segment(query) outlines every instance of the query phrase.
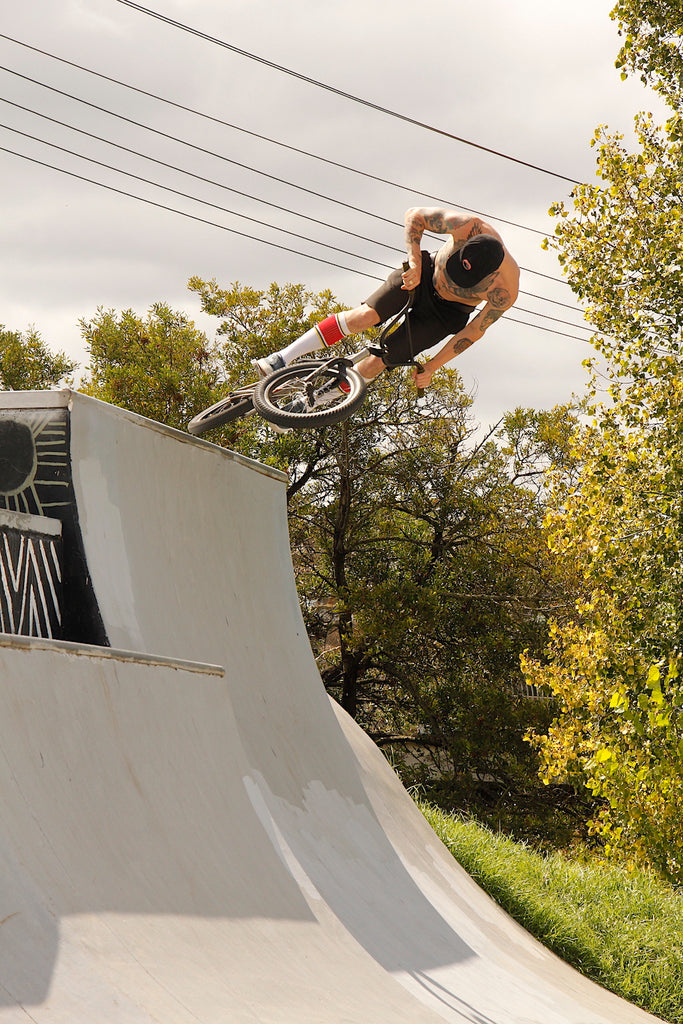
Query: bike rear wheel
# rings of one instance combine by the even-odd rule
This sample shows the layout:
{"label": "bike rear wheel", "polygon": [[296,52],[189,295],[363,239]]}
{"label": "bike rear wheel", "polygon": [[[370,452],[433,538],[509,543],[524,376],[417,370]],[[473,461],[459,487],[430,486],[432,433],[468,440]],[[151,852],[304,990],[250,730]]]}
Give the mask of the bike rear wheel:
{"label": "bike rear wheel", "polygon": [[243,395],[230,394],[196,416],[188,424],[188,433],[197,436],[213,428],[218,427],[246,415],[254,409],[252,399]]}
{"label": "bike rear wheel", "polygon": [[[298,362],[274,373],[260,382],[255,389],[253,399],[255,409],[266,420],[280,427],[300,429],[319,428],[340,422],[349,417],[364,401],[367,388],[365,379],[352,367],[339,368],[328,361],[308,360]],[[286,407],[301,400],[305,406],[305,411],[293,411]],[[338,390],[336,385],[343,380],[348,386],[348,392]],[[326,402],[323,406],[315,408],[315,401],[322,399]]]}

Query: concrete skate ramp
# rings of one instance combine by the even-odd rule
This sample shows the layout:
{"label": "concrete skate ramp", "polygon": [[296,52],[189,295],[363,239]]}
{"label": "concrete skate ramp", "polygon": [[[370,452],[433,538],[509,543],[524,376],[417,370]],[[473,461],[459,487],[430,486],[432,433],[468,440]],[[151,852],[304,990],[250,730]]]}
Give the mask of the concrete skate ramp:
{"label": "concrete skate ramp", "polygon": [[[0,638],[0,1023],[76,1024],[426,1024],[444,1020],[477,1024],[640,1024],[654,1019],[592,985],[540,946],[484,895],[439,843],[374,745],[325,694],[306,636],[290,563],[283,475],[195,439],[68,391],[49,400],[69,407],[73,484],[88,571],[110,648],[5,636]],[[39,408],[46,396],[24,395],[10,401]]]}

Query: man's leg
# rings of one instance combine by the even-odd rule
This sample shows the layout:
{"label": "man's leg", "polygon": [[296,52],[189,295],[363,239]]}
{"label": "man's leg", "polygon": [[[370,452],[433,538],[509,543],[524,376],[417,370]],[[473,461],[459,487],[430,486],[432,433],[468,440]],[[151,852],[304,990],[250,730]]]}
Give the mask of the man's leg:
{"label": "man's leg", "polygon": [[360,374],[368,381],[375,379],[385,368],[385,364],[383,363],[382,359],[376,356],[370,355],[358,363],[355,367]]}
{"label": "man's leg", "polygon": [[[378,325],[380,321],[380,317],[376,310],[363,304],[346,314],[346,322],[349,327],[349,333],[354,334]],[[366,380],[372,380],[385,368],[381,358],[374,356],[368,356],[356,365],[356,368]]]}
{"label": "man's leg", "polygon": [[[346,336],[353,335],[378,324],[380,320],[379,314],[365,303],[354,309],[331,315],[281,350],[261,359],[254,360],[254,364],[264,377],[298,358],[316,351],[325,346],[329,347]],[[379,368],[367,374],[367,379],[373,379],[383,367],[381,360],[371,357],[359,363],[359,370],[365,376],[364,365],[373,360],[379,364]]]}

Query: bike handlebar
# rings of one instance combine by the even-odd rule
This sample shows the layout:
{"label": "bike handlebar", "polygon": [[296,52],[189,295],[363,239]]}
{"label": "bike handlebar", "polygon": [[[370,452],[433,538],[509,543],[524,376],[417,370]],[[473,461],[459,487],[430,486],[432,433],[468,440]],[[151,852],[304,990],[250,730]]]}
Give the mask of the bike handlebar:
{"label": "bike handlebar", "polygon": [[[407,302],[404,308],[406,319],[407,332],[411,354],[411,365],[418,369],[418,372],[422,372],[423,366],[412,354],[412,342],[409,318],[409,314],[412,307],[416,289],[412,289],[409,293]],[[410,266],[409,261],[404,261],[402,265],[404,273],[408,271]],[[424,396],[424,388],[416,388],[418,398]]]}

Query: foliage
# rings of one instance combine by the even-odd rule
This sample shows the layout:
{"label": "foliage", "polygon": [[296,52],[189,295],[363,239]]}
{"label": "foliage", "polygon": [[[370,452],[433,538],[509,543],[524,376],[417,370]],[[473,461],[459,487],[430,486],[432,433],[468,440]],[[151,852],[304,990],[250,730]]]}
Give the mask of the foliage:
{"label": "foliage", "polygon": [[175,312],[163,303],[155,303],[144,320],[129,309],[118,315],[112,310],[98,309],[95,319],[80,321],[90,358],[90,364],[81,388],[86,393],[175,427],[184,428],[191,417],[218,399],[216,388],[219,379],[218,356],[216,348],[183,313]]}
{"label": "foliage", "polygon": [[617,59],[617,67],[627,69],[622,72],[622,77],[626,78],[628,71],[638,73],[642,81],[658,90],[676,111],[680,112],[683,102],[683,20],[681,14],[680,0],[619,0],[610,15],[619,23],[619,32],[625,39]]}
{"label": "foliage", "polygon": [[[221,288],[215,280],[207,281],[195,276],[188,283],[188,288],[200,297],[203,313],[219,318],[216,347],[216,365],[219,371],[216,400],[231,389],[256,378],[251,361],[284,347],[330,313],[342,308],[331,292],[312,293],[300,284],[271,284],[267,290],[259,290],[234,282],[227,288]],[[290,472],[290,494],[303,485],[325,454],[326,442],[314,433],[277,435],[256,415],[213,430],[206,435],[209,440],[238,450],[262,462]]]}
{"label": "foliage", "polygon": [[64,382],[77,369],[77,364],[70,360],[63,352],[52,353],[39,334],[33,327],[24,332],[9,331],[0,325],[0,387],[5,390],[39,390],[52,388]]}
{"label": "foliage", "polygon": [[575,562],[581,574],[583,592],[573,621],[553,624],[546,665],[528,658],[526,668],[528,681],[551,689],[561,701],[561,715],[540,744],[546,780],[583,780],[603,804],[595,825],[610,849],[652,864],[668,879],[683,882],[683,834],[680,811],[683,785],[683,678],[679,669],[683,638],[683,385],[680,371],[683,341],[683,244],[681,236],[681,140],[654,127],[648,116],[637,119],[639,152],[627,153],[620,137],[597,132],[599,175],[604,183],[575,190],[573,218],[560,204],[552,211],[560,217],[554,239],[573,289],[587,302],[588,316],[600,333],[594,339],[601,360],[592,361],[590,420],[576,435],[574,451],[583,469],[574,485],[555,492],[555,510],[549,517],[550,545],[559,558]]}
{"label": "foliage", "polygon": [[[526,727],[549,722],[549,702],[530,700],[519,676],[519,653],[525,645],[540,648],[550,607],[566,600],[563,586],[542,542],[537,495],[511,478],[505,450],[490,437],[475,443],[458,374],[445,371],[416,406],[413,388],[397,374],[378,379],[366,410],[338,428],[327,428],[329,455],[290,503],[290,529],[299,585],[305,597],[308,627],[326,686],[379,744],[392,749],[392,758],[406,781],[426,786],[442,803],[485,800],[500,805],[533,788],[534,760],[522,741]],[[521,444],[518,412],[516,440]]]}
{"label": "foliage", "polygon": [[224,339],[226,357],[224,361],[225,381],[229,385],[243,382],[245,373],[252,360],[284,347],[329,313],[342,308],[329,290],[314,295],[299,284],[280,285],[273,282],[265,292],[235,282],[227,289],[220,288],[215,280],[207,281],[195,276],[188,283],[188,287],[200,297],[203,311],[209,315],[218,317],[221,321],[217,329],[217,335]]}

